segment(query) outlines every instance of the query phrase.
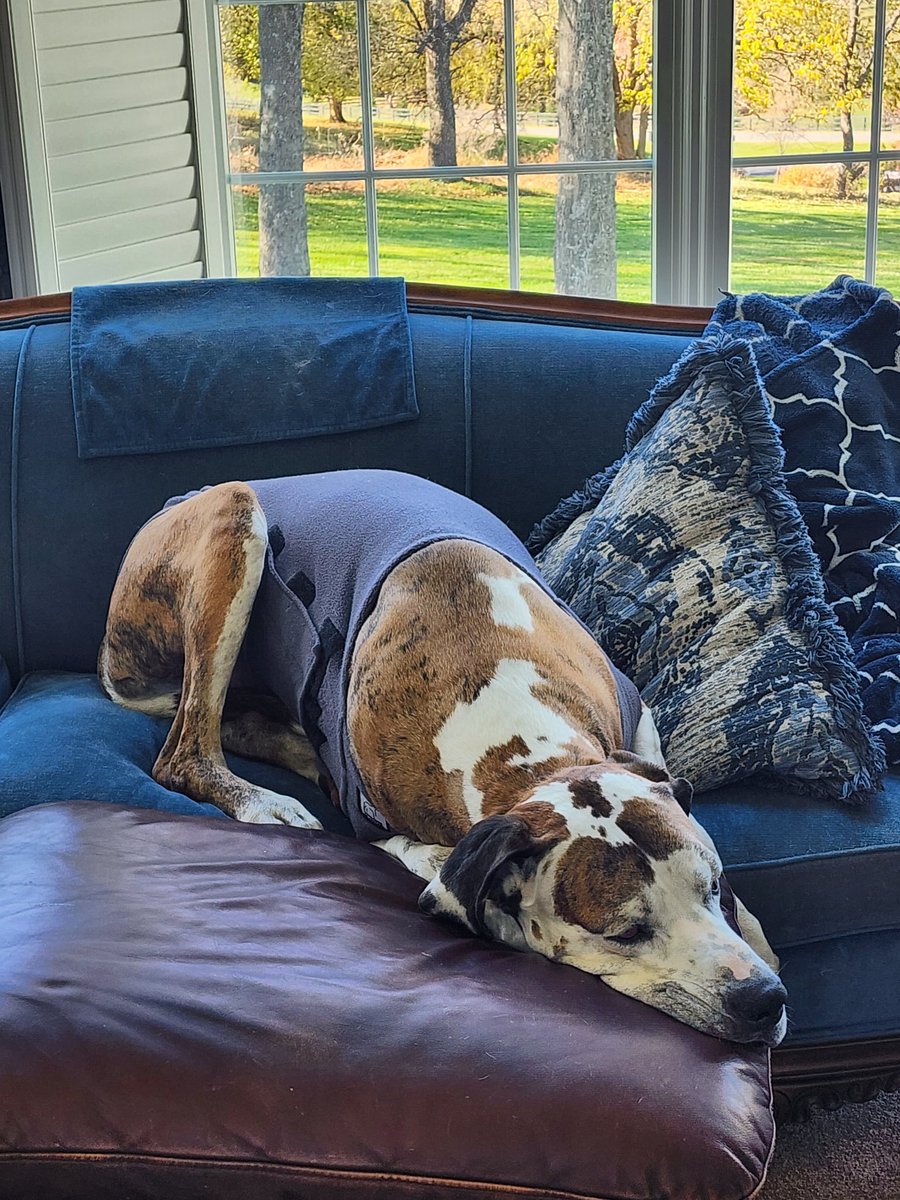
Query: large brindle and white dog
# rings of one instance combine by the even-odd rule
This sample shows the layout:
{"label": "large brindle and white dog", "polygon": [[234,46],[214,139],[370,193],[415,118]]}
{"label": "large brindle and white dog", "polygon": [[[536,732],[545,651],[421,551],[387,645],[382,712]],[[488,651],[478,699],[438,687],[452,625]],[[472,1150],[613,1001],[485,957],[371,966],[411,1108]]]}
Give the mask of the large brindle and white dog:
{"label": "large brindle and white dog", "polygon": [[691,788],[667,773],[650,710],[639,706],[637,727],[626,718],[627,698],[605,655],[578,620],[549,592],[523,547],[502,523],[475,504],[424,480],[392,472],[348,471],[253,483],[224,483],[170,503],[138,532],[119,571],[99,660],[99,677],[109,697],[128,707],[175,718],[153,771],[157,781],[246,821],[321,827],[298,801],[253,786],[227,770],[222,748],[274,762],[324,783],[358,830],[427,881],[420,904],[481,934],[599,976],[611,986],[700,1030],[737,1041],[779,1042],[786,1031],[785,990],[774,972],[777,964],[754,917],[738,907],[746,942],[731,930],[720,907],[721,862],[710,839],[689,814]]}

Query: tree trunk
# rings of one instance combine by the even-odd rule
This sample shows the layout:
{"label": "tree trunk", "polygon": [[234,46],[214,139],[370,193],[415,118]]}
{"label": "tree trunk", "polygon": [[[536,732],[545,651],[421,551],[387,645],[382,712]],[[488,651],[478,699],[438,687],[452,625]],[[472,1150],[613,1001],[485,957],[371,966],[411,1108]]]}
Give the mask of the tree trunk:
{"label": "tree trunk", "polygon": [[[259,11],[260,95],[259,171],[302,171],[304,151],[301,56],[304,3],[260,5]],[[310,275],[307,233],[307,213],[304,187],[302,183],[263,184],[259,190],[259,269],[261,275]]]}
{"label": "tree trunk", "polygon": [[[860,178],[864,169],[863,164],[842,164],[839,170],[836,188],[836,195],[838,199],[847,199],[856,180]],[[853,152],[855,139],[852,121],[852,113],[846,110],[840,113],[840,125],[843,151]]]}
{"label": "tree trunk", "polygon": [[434,7],[440,14],[424,51],[426,74],[426,92],[429,115],[429,127],[427,139],[429,166],[457,166],[455,106],[452,87],[451,70],[452,44],[444,25],[444,0],[435,0]]}
{"label": "tree trunk", "polygon": [[[613,71],[613,23],[612,0],[559,0],[559,22],[557,84],[560,162],[615,159],[615,134],[616,128]],[[559,293],[606,297],[616,297],[616,239],[615,172],[596,174],[560,174],[557,198],[554,261],[556,288]]]}
{"label": "tree trunk", "polygon": [[643,159],[647,157],[647,145],[649,125],[649,109],[645,106],[641,106],[639,117],[638,143],[636,149],[636,158]]}
{"label": "tree trunk", "polygon": [[[842,93],[846,96],[850,88],[852,68],[859,30],[861,0],[848,0],[848,29],[846,43],[844,47],[842,76],[840,83]],[[837,199],[847,199],[852,185],[862,172],[862,167],[852,164],[843,164],[839,169],[836,190]],[[842,138],[842,149],[846,152],[852,152],[854,148],[854,134],[852,122],[852,114],[848,108],[840,112],[840,126]]]}
{"label": "tree trunk", "polygon": [[634,139],[634,108],[626,106],[622,102],[621,83],[618,69],[614,61],[612,68],[612,74],[614,90],[616,150],[616,156],[620,160],[636,158]]}
{"label": "tree trunk", "polygon": [[333,123],[347,123],[343,111],[343,102],[342,98],[333,97],[329,97],[330,118]]}
{"label": "tree trunk", "polygon": [[616,143],[616,157],[620,160],[632,160],[641,156],[637,153],[634,140],[634,117],[633,110],[625,109],[617,109],[615,119]]}

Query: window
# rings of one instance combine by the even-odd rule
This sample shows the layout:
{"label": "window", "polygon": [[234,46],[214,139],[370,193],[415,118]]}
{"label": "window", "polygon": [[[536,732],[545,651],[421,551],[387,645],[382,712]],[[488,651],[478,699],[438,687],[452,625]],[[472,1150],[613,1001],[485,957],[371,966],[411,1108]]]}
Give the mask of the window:
{"label": "window", "polygon": [[17,294],[122,280],[239,273],[403,274],[412,280],[711,305],[725,288],[802,292],[845,272],[900,288],[900,0],[307,0],[234,4],[218,0],[133,0],[115,13],[74,0],[10,0],[0,7],[0,84],[5,85],[0,140],[12,284]]}
{"label": "window", "polygon": [[651,297],[652,79],[653,0],[309,0],[305,3],[221,4],[218,11],[236,271],[240,274],[389,274],[438,283],[517,288],[648,301]]}
{"label": "window", "polygon": [[[646,300],[713,302],[720,288],[801,292],[822,285],[842,271],[897,286],[900,277],[900,5],[893,0],[718,0],[502,0],[313,0],[304,4],[219,6],[237,269],[241,273],[287,269],[317,272],[403,274],[409,279]],[[284,131],[302,112],[305,137],[290,143]],[[272,101],[259,103],[269,71]],[[272,136],[260,136],[260,112]]]}
{"label": "window", "polygon": [[798,294],[815,288],[844,272],[895,288],[900,282],[900,4],[880,0],[737,0],[734,99],[731,284],[735,291],[774,290]]}

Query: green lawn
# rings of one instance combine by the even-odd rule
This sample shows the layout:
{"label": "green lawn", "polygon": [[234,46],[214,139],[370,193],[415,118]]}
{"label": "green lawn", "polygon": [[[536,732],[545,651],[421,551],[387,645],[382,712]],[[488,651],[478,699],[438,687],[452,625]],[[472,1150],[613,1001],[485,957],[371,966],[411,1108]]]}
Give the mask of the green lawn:
{"label": "green lawn", "polygon": [[[411,280],[474,286],[509,287],[507,189],[491,182],[456,182],[418,181],[401,190],[389,190],[378,195],[379,269],[383,275],[402,275]],[[309,186],[307,193],[310,257],[314,275],[367,274],[363,194]],[[650,210],[649,191],[631,193],[618,209],[619,294],[622,299],[649,300]],[[522,287],[528,290],[553,290],[553,254],[555,199],[550,193],[523,191],[520,197],[521,261]],[[235,216],[238,271],[242,276],[258,274],[258,225],[255,194],[245,192],[236,197]]]}
{"label": "green lawn", "polygon": [[[382,274],[402,275],[411,280],[478,286],[508,287],[507,246],[507,200],[505,187],[489,181],[414,181],[400,189],[378,193],[379,267]],[[844,202],[800,193],[779,194],[770,183],[746,182],[735,191],[732,286],[737,290],[801,292],[823,285],[841,273],[863,274],[866,208],[862,198]],[[309,186],[307,193],[310,255],[314,275],[368,274],[362,191]],[[617,206],[618,298],[639,301],[650,299],[650,203],[648,187],[619,191]],[[524,188],[520,196],[521,285],[525,290],[553,291],[554,195]],[[900,290],[900,199],[887,198],[882,202],[879,232],[879,284]],[[236,243],[239,274],[258,274],[258,222],[255,190],[235,194]]]}
{"label": "green lawn", "polygon": [[[780,155],[791,156],[795,155],[837,153],[842,151],[840,134],[836,132],[829,136],[817,136],[813,133],[780,141],[775,137],[760,137],[754,140],[745,140],[740,136],[733,141],[733,156],[737,158]],[[857,151],[869,149],[868,131],[864,135],[857,137],[855,147]]]}

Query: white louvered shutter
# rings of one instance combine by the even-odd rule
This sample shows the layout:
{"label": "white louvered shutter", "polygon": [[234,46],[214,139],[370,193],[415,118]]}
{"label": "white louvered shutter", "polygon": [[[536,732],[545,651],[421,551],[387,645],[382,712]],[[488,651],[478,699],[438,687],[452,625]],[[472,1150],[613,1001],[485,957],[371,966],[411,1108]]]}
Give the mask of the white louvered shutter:
{"label": "white louvered shutter", "polygon": [[[18,10],[18,55],[26,53],[23,43],[30,40],[32,99],[30,139],[38,127],[43,143],[43,181],[48,198],[58,288],[123,281],[199,277],[222,270],[219,262],[209,271],[204,245],[188,43],[184,0],[12,0]],[[40,290],[55,290],[47,285],[46,253]],[[22,72],[22,89],[28,89],[29,71]],[[21,36],[27,18],[27,40]]]}

